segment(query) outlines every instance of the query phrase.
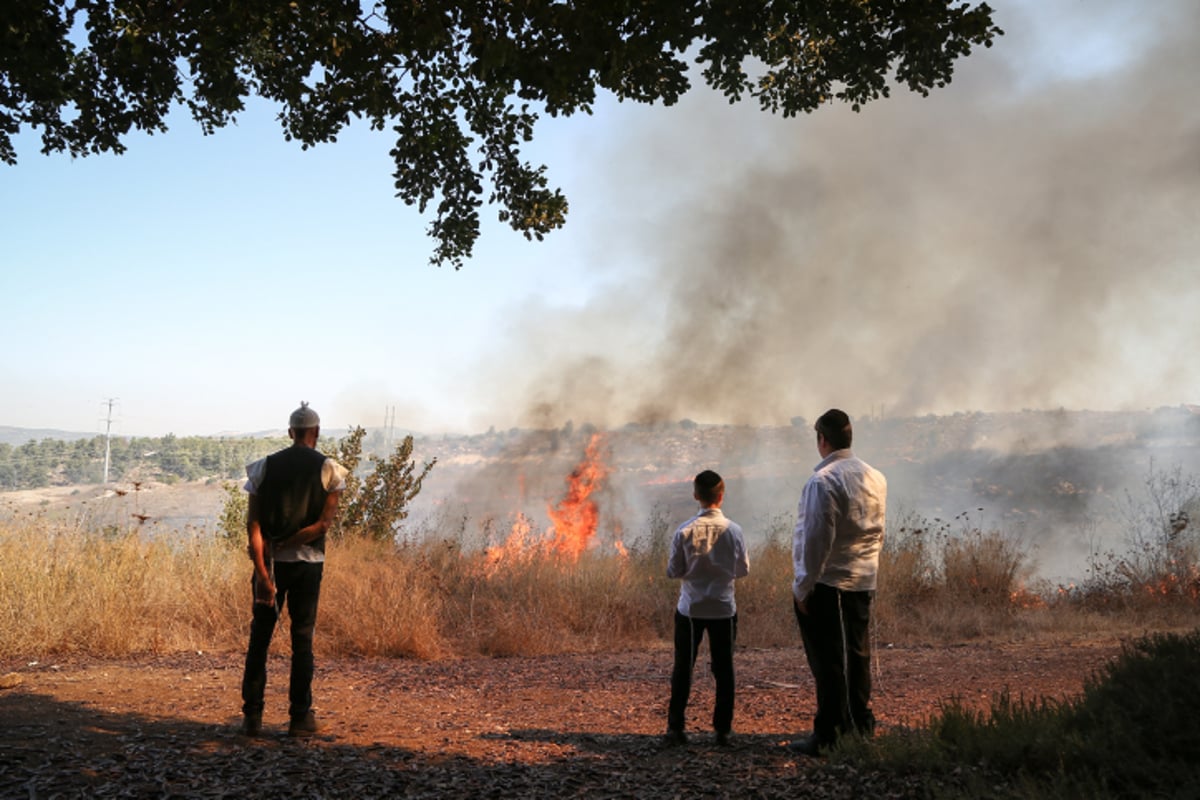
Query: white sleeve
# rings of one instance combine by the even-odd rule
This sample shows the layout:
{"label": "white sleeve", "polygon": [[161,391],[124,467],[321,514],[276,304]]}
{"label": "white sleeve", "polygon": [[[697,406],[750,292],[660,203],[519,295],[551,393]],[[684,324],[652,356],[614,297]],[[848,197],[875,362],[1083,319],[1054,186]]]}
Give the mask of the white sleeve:
{"label": "white sleeve", "polygon": [[339,492],[344,490],[346,486],[345,482],[345,478],[348,473],[347,469],[331,458],[326,458],[322,466],[322,483],[326,491],[331,492]]}
{"label": "white sleeve", "polygon": [[256,494],[266,475],[267,459],[264,457],[246,466],[247,480],[242,487],[250,494]]}
{"label": "white sleeve", "polygon": [[683,526],[674,533],[671,541],[666,574],[668,578],[681,578],[686,575],[688,566],[683,543]]}
{"label": "white sleeve", "polygon": [[803,601],[810,593],[823,572],[831,551],[836,530],[836,508],[830,497],[830,490],[821,477],[815,476],[805,484],[799,507],[798,521],[793,536],[793,559],[795,578],[793,586],[793,594],[798,601]]}

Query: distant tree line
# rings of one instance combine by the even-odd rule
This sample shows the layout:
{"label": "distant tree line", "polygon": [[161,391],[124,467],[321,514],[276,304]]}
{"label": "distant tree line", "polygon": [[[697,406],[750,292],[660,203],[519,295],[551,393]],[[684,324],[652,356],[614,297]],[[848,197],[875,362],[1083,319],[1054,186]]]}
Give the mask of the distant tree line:
{"label": "distant tree line", "polygon": [[[157,480],[165,482],[192,481],[208,478],[235,479],[243,476],[245,464],[290,444],[286,437],[251,438],[179,437],[169,434],[162,437],[114,437],[110,440],[109,481],[116,482]],[[69,441],[54,439],[33,440],[18,446],[0,442],[0,490],[17,490],[59,485],[102,483],[104,476],[105,436]]]}

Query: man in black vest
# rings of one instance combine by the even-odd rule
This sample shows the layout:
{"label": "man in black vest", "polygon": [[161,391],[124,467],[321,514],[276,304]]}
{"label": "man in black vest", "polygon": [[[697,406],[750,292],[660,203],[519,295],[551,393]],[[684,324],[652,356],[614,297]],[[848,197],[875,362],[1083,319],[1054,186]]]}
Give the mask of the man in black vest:
{"label": "man in black vest", "polygon": [[242,688],[244,724],[242,732],[251,737],[261,735],[268,650],[280,612],[286,602],[289,615],[292,651],[289,692],[289,736],[310,736],[319,730],[312,709],[313,639],[324,559],[325,535],[335,518],[340,493],[345,487],[346,469],[315,449],[319,435],[319,415],[305,402],[290,415],[288,433],[294,444],[247,466],[249,502],[247,521],[250,556],[254,564],[252,620]]}

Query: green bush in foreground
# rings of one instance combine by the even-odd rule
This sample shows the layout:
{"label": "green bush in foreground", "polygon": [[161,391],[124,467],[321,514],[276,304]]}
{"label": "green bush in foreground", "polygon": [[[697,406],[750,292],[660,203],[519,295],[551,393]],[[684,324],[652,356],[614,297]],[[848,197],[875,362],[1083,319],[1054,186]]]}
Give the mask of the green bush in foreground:
{"label": "green bush in foreground", "polygon": [[1108,785],[1123,795],[1175,795],[1181,791],[1200,792],[1200,628],[1185,636],[1159,634],[1142,638],[1127,646],[1119,659],[1107,668],[1101,677],[1090,681],[1067,724],[1069,738],[1080,745],[1078,752],[1070,754],[1070,767],[1102,777]]}
{"label": "green bush in foreground", "polygon": [[902,774],[921,774],[931,797],[1195,797],[1200,783],[1200,633],[1199,629],[1188,634],[1153,634],[1126,644],[1119,658],[1086,682],[1082,697],[1069,702],[1015,700],[1006,694],[996,699],[989,713],[975,712],[952,700],[925,730],[888,733],[871,742],[849,742],[835,754],[835,759],[861,760]]}

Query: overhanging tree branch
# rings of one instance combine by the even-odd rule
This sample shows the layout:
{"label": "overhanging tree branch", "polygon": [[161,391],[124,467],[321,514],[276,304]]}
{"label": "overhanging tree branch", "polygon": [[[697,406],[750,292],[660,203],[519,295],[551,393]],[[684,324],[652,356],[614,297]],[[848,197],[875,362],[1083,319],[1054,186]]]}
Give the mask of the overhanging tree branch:
{"label": "overhanging tree branch", "polygon": [[592,110],[598,89],[635,102],[673,104],[690,88],[686,53],[692,53],[704,80],[735,103],[749,95],[765,110],[790,116],[836,101],[860,105],[889,95],[889,79],[923,95],[950,82],[955,61],[1000,35],[988,5],[944,0],[602,0],[292,0],[27,0],[0,5],[0,160],[17,163],[13,137],[26,128],[40,132],[43,153],[121,153],[131,132],[165,132],[168,112],[184,105],[207,135],[233,121],[252,95],[276,102],[284,137],[307,147],[332,142],[355,118],[394,132],[395,194],[424,213],[435,202],[433,263],[461,266],[478,239],[480,207],[495,204],[498,218],[529,238],[540,238],[566,223],[567,199],[547,182],[546,167],[525,162],[520,148],[531,140],[539,112],[559,117]]}

